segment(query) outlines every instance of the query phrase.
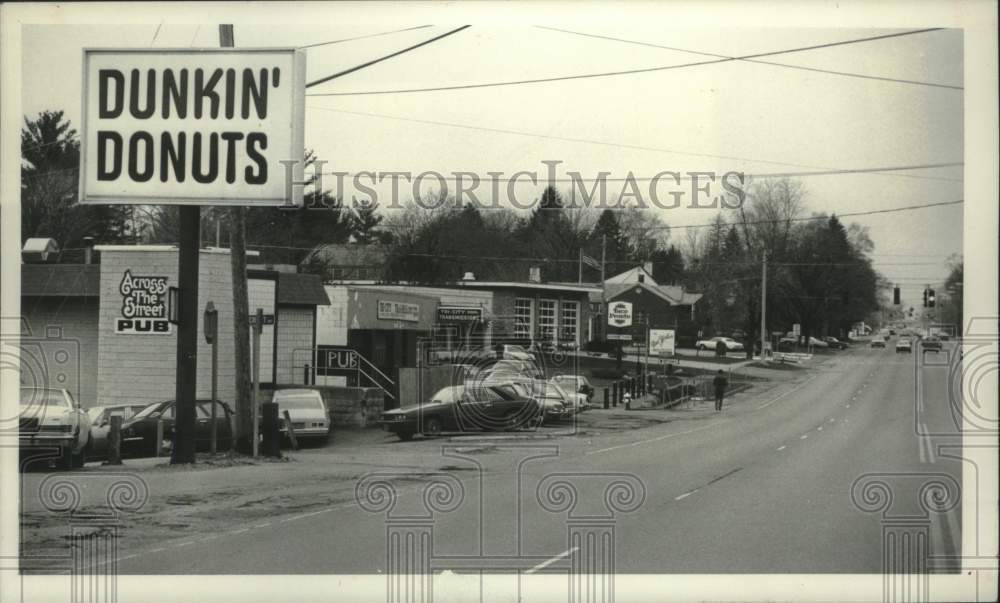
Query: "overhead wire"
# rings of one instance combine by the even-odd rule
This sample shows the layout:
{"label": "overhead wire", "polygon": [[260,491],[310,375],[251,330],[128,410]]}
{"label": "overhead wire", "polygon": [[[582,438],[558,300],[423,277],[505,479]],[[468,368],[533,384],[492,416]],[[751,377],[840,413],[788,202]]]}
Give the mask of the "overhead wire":
{"label": "overhead wire", "polygon": [[795,53],[906,36],[926,33],[939,30],[942,28],[926,28],[820,44],[704,61],[613,71],[504,81],[417,88],[357,91],[329,93],[312,93],[305,96],[359,96],[432,92],[476,89],[568,81],[650,73],[723,63],[763,57]]}
{"label": "overhead wire", "polygon": [[734,59],[745,62],[761,64],[806,71],[856,78],[942,88],[960,90],[964,90],[963,86],[953,85],[906,79],[862,74],[783,63],[733,57],[721,54],[693,50],[608,36],[546,26],[534,26],[538,28],[590,38],[601,39],[686,53],[719,58]]}

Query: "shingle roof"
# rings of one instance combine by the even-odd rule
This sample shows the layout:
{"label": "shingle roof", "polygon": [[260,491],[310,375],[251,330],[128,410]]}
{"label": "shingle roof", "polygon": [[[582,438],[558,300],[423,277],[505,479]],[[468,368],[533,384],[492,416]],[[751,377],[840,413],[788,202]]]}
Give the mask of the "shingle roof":
{"label": "shingle roof", "polygon": [[21,297],[98,297],[100,285],[100,266],[96,264],[21,264]]}
{"label": "shingle roof", "polygon": [[330,305],[330,301],[326,293],[322,280],[319,276],[312,274],[278,272],[278,303],[293,305]]}
{"label": "shingle roof", "polygon": [[609,301],[616,298],[625,292],[636,287],[640,287],[653,293],[666,301],[672,305],[692,305],[702,298],[702,294],[686,292],[682,288],[677,286],[655,285],[655,286],[648,283],[622,283],[620,284],[607,284],[604,289],[605,300]]}

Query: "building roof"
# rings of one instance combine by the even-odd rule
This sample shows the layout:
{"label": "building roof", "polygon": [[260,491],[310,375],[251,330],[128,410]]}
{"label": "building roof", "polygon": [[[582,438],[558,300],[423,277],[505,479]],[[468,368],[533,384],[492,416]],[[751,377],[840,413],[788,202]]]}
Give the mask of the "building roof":
{"label": "building roof", "polygon": [[558,283],[507,281],[460,281],[454,284],[459,287],[474,288],[503,289],[505,288],[524,289],[529,289],[583,293],[597,292],[601,291],[601,286],[594,284],[580,284]]}
{"label": "building roof", "polygon": [[96,264],[21,264],[21,297],[98,297],[100,286],[100,266]]}
{"label": "building roof", "polygon": [[327,295],[321,278],[317,275],[296,273],[278,272],[278,296],[277,303],[287,305],[330,305],[330,301]]}
{"label": "building roof", "polygon": [[640,283],[636,282],[629,283],[609,284],[605,286],[604,293],[604,297],[607,302],[615,299],[631,289],[638,287],[650,292],[665,300],[671,305],[675,306],[680,305],[692,305],[702,298],[704,294],[685,292],[682,287],[674,286],[652,285],[647,282]]}
{"label": "building roof", "polygon": [[654,279],[651,273],[641,266],[637,266],[619,274],[613,276],[605,280],[605,284],[613,284],[636,283],[640,274],[644,276],[644,281],[652,285],[658,284]]}

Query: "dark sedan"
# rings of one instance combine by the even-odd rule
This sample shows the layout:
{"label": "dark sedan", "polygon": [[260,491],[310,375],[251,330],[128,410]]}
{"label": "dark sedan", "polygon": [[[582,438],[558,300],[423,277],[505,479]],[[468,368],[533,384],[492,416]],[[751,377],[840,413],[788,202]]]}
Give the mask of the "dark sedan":
{"label": "dark sedan", "polygon": [[940,352],[942,349],[942,343],[940,339],[936,336],[932,335],[922,340],[921,345],[922,351],[926,352],[928,351],[932,351],[936,353]]}
{"label": "dark sedan", "polygon": [[457,432],[491,430],[508,430],[537,425],[541,417],[540,410],[535,400],[521,396],[510,386],[498,385],[471,387],[460,385],[443,388],[433,395],[430,400],[414,406],[386,411],[381,416],[380,422],[385,430],[394,433],[402,440],[409,440],[418,433],[428,436],[436,436],[446,432]]}
{"label": "dark sedan", "polygon": [[[154,456],[160,451],[172,445],[175,423],[175,405],[173,399],[151,404],[136,414],[122,426],[121,450],[123,455],[134,456]],[[196,450],[210,450],[211,432],[212,400],[196,400],[195,438]],[[216,424],[217,450],[229,449],[232,436],[231,418],[233,413],[227,404],[216,400]],[[157,423],[163,421],[163,442],[156,442]]]}

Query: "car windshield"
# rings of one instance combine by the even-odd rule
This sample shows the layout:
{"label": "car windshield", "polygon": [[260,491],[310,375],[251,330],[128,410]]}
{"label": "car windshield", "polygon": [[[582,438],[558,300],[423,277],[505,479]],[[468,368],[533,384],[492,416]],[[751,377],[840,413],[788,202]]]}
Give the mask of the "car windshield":
{"label": "car windshield", "polygon": [[450,386],[441,389],[431,397],[430,403],[452,403],[460,399],[464,391],[464,388],[460,386]]}
{"label": "car windshield", "polygon": [[20,406],[55,407],[71,408],[72,404],[64,394],[62,390],[29,388],[21,388],[20,393]]}
{"label": "car windshield", "polygon": [[149,405],[131,417],[134,419],[140,419],[146,417],[150,415],[161,406],[162,402],[158,402]]}
{"label": "car windshield", "polygon": [[317,392],[301,392],[285,394],[279,391],[275,393],[274,402],[278,404],[280,409],[322,409],[324,406],[321,395]]}
{"label": "car windshield", "polygon": [[555,398],[562,399],[566,397],[566,392],[557,385],[551,384],[547,384],[545,391],[545,397],[550,398]]}

